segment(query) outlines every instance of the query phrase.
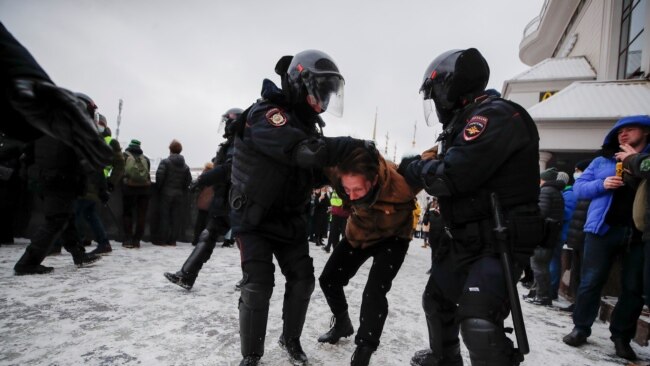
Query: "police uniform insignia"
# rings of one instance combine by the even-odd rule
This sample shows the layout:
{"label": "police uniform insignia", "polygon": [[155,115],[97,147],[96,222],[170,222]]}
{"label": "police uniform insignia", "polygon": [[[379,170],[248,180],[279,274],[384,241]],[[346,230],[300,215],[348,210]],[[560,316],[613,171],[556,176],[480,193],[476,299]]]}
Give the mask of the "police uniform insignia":
{"label": "police uniform insignia", "polygon": [[483,116],[476,115],[470,118],[466,125],[463,133],[463,137],[465,141],[470,141],[474,140],[480,136],[484,132],[486,128],[488,123],[488,119]]}
{"label": "police uniform insignia", "polygon": [[277,108],[274,108],[270,110],[265,115],[268,122],[272,125],[277,127],[285,125],[287,121],[287,119],[285,115],[281,109]]}

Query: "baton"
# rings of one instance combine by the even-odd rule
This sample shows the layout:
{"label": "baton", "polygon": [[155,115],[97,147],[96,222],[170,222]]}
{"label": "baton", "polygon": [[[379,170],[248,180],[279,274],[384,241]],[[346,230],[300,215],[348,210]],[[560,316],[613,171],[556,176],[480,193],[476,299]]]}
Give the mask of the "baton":
{"label": "baton", "polygon": [[528,354],[530,350],[517,289],[513,281],[513,270],[512,270],[507,237],[507,228],[503,226],[503,222],[501,209],[497,194],[493,192],[491,195],[491,203],[494,216],[495,226],[494,230],[496,235],[501,262],[506,280],[508,296],[511,307],[512,320],[518,347],[518,352],[521,356],[521,361],[523,361],[523,355]]}

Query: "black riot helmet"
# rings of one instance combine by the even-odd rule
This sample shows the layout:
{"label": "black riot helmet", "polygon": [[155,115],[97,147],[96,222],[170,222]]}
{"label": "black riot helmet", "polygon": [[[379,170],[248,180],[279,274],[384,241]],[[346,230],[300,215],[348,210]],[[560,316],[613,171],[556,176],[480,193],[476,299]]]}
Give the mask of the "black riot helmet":
{"label": "black riot helmet", "polygon": [[344,79],[333,59],[322,51],[314,50],[305,50],[292,57],[288,56],[283,57],[278,63],[275,70],[283,77],[283,88],[288,88],[291,102],[295,104],[306,104],[318,114],[326,111],[338,117],[343,115]]}
{"label": "black riot helmet", "polygon": [[234,127],[233,123],[240,117],[244,110],[240,108],[229,108],[223,115],[219,127],[219,132],[224,131],[223,137],[226,138],[234,134]]}
{"label": "black riot helmet", "polygon": [[98,117],[96,113],[97,108],[98,108],[92,98],[85,94],[80,92],[75,92],[75,94],[79,100],[80,100],[84,103],[85,107],[85,109],[88,113],[91,118],[96,124],[98,121]]}
{"label": "black riot helmet", "polygon": [[434,59],[426,70],[420,90],[424,101],[425,120],[431,127],[433,118],[433,109],[435,109],[439,120],[443,125],[449,122],[455,110],[462,107],[466,102],[472,100],[478,94],[484,91],[489,79],[489,67],[486,61],[477,49],[470,48],[466,50],[451,50],[443,53]]}

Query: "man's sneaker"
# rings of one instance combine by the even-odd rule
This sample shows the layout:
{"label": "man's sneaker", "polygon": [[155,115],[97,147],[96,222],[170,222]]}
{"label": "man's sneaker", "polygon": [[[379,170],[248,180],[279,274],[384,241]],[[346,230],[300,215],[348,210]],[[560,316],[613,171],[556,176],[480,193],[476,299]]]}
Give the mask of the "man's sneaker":
{"label": "man's sneaker", "polygon": [[40,274],[44,274],[52,272],[54,268],[41,265],[37,264],[38,265],[16,265],[14,268],[15,275],[23,275]]}
{"label": "man's sneaker", "polygon": [[632,348],[629,341],[625,341],[619,338],[612,338],[616,351],[616,355],[620,357],[628,360],[633,361],[637,359],[637,355]]}
{"label": "man's sneaker", "polygon": [[240,363],[239,366],[257,366],[259,363],[261,357],[256,355],[248,355],[250,356],[245,356]]}
{"label": "man's sneaker", "polygon": [[196,278],[196,276],[191,276],[181,271],[177,271],[179,272],[173,273],[165,272],[164,275],[169,281],[185,289],[189,290],[192,288]]}
{"label": "man's sneaker", "polygon": [[573,329],[572,332],[562,338],[564,343],[573,347],[577,347],[581,345],[586,343],[588,336],[576,329]]}
{"label": "man's sneaker", "polygon": [[100,255],[104,255],[109,253],[112,252],[112,248],[110,244],[106,243],[108,244],[102,245],[98,245],[97,248],[90,252],[88,253],[91,254]]}
{"label": "man's sneaker", "polygon": [[74,263],[78,268],[87,267],[92,264],[100,260],[101,256],[94,254],[90,253],[80,252],[80,254],[73,254],[73,261]]}
{"label": "man's sneaker", "polygon": [[306,355],[302,349],[299,338],[285,339],[283,333],[279,339],[279,344],[283,349],[287,351],[291,364],[296,365],[307,365],[308,359]]}

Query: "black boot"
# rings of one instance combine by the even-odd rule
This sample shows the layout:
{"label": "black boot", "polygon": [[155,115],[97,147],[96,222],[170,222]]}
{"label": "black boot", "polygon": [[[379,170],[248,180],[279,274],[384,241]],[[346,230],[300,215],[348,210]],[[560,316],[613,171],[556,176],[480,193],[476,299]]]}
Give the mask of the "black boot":
{"label": "black boot", "polygon": [[279,339],[279,344],[283,349],[287,351],[291,364],[296,365],[304,365],[308,363],[308,359],[301,346],[299,338],[293,338],[285,339],[284,334],[282,334]]}
{"label": "black boot", "polygon": [[37,250],[34,249],[31,245],[26,249],[24,253],[15,265],[14,268],[15,275],[45,274],[53,271],[53,267],[48,267],[41,265],[41,263],[45,256]]}
{"label": "black boot", "polygon": [[195,282],[196,277],[182,271],[182,270],[175,273],[165,272],[164,275],[169,281],[185,289],[190,290]]}
{"label": "black boot", "polygon": [[620,357],[628,360],[633,361],[637,359],[637,355],[632,348],[629,341],[625,341],[620,338],[612,338],[616,351],[616,355]]}
{"label": "black boot", "polygon": [[374,348],[367,346],[357,346],[352,356],[351,361],[351,366],[368,366],[372,354],[375,350]]}
{"label": "black boot", "polygon": [[428,349],[417,351],[412,358],[410,364],[412,366],[463,366],[463,361],[460,352],[459,344],[454,345],[456,346],[446,347],[441,354],[435,354],[433,350]]}
{"label": "black boot", "polygon": [[101,256],[95,254],[89,253],[85,253],[85,250],[83,246],[79,245],[77,248],[70,250],[73,260],[74,264],[79,268],[83,267],[87,267],[92,264],[100,260]]}
{"label": "black boot", "polygon": [[239,365],[256,365],[259,360],[263,355],[266,329],[268,317],[269,302],[273,289],[272,285],[267,285],[255,283],[243,283],[241,290],[241,295],[239,301],[239,318],[241,351],[243,359]]}
{"label": "black boot", "polygon": [[332,316],[330,324],[331,327],[329,331],[322,335],[318,338],[318,342],[325,343],[336,344],[341,337],[348,337],[354,333],[354,329],[353,327],[347,311],[337,316]]}
{"label": "black boot", "polygon": [[428,331],[429,343],[429,348],[422,350],[416,352],[410,362],[410,366],[462,366],[463,362],[460,352],[460,341],[458,338],[459,329],[455,319],[454,313],[445,309],[429,295],[425,290],[423,297],[423,308],[425,312]]}
{"label": "black boot", "polygon": [[240,366],[257,366],[259,363],[261,357],[255,355],[251,355],[243,358],[239,365]]}
{"label": "black boot", "polygon": [[164,273],[165,277],[172,282],[186,289],[191,289],[199,272],[204,264],[208,261],[212,254],[216,244],[216,239],[214,239],[208,230],[204,230],[201,234],[198,242],[180,270],[174,274],[170,273]]}
{"label": "black boot", "polygon": [[99,243],[97,247],[92,251],[88,254],[100,255],[104,255],[109,253],[112,252],[112,248],[109,242],[107,241],[103,243]]}

